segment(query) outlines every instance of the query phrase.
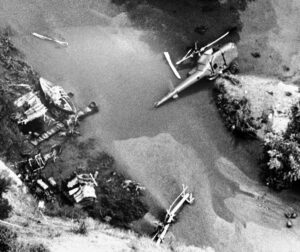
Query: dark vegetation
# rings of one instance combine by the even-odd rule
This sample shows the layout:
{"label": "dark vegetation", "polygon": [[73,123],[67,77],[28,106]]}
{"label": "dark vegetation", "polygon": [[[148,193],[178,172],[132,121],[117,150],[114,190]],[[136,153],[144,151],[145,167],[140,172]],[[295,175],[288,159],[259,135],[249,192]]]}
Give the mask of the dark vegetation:
{"label": "dark vegetation", "polygon": [[270,134],[265,143],[264,176],[267,184],[275,189],[279,190],[293,186],[299,187],[300,171],[300,113],[300,104],[298,103],[292,110],[292,120],[290,124],[286,133],[282,136],[275,136]]}
{"label": "dark vegetation", "polygon": [[76,234],[85,235],[89,234],[88,233],[87,227],[85,221],[80,221],[78,225],[77,227],[76,225],[75,229],[74,227],[72,231]]}
{"label": "dark vegetation", "polygon": [[3,193],[6,193],[9,188],[10,185],[10,181],[5,178],[2,175],[0,178],[0,219],[2,220],[8,218],[10,213],[12,209],[12,208],[9,204],[8,200],[5,198],[3,198]]}
{"label": "dark vegetation", "polygon": [[0,251],[3,252],[47,252],[51,251],[47,249],[44,245],[39,243],[33,244],[32,244],[21,242],[17,240],[18,236],[16,232],[13,231],[9,228],[5,226],[0,226]]}
{"label": "dark vegetation", "polygon": [[9,40],[9,36],[12,32],[8,28],[1,32],[0,40],[0,129],[1,127],[0,138],[1,143],[0,148],[0,154],[2,158],[6,158],[9,160],[15,160],[19,158],[19,151],[21,148],[24,137],[22,135],[17,125],[10,120],[10,117],[13,112],[13,100],[24,91],[16,86],[17,83],[31,83],[35,75],[31,68],[24,62],[20,60],[21,55]]}
{"label": "dark vegetation", "polygon": [[225,123],[225,126],[233,133],[239,137],[256,138],[256,130],[259,129],[259,125],[256,124],[251,114],[249,103],[245,97],[239,100],[235,99],[228,95],[223,84],[219,84],[217,88],[214,91],[214,93],[216,104]]}
{"label": "dark vegetation", "polygon": [[[149,210],[143,200],[142,193],[134,187],[129,189],[124,186],[125,177],[116,170],[116,166],[113,158],[105,152],[98,151],[94,140],[90,139],[81,143],[76,139],[70,139],[68,142],[68,149],[64,150],[61,157],[57,160],[55,164],[50,165],[48,170],[50,175],[55,177],[57,181],[61,180],[63,188],[64,181],[70,177],[74,171],[78,173],[89,173],[93,174],[98,173],[96,180],[97,184],[96,191],[97,199],[94,205],[81,209],[66,205],[71,203],[67,198],[63,197],[58,205],[58,203],[50,204],[46,213],[53,216],[67,217],[79,219],[87,214],[94,218],[107,222],[116,227],[128,228],[131,222],[140,218]],[[74,161],[66,162],[63,160],[70,160]]]}

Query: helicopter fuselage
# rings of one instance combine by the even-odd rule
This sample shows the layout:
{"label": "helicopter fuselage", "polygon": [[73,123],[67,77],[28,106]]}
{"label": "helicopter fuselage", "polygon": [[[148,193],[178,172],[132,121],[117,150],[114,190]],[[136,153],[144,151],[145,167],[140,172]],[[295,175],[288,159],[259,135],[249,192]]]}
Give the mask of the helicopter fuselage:
{"label": "helicopter fuselage", "polygon": [[167,101],[172,98],[174,99],[178,98],[178,94],[195,83],[204,78],[207,78],[211,80],[216,78],[226,70],[228,69],[233,61],[237,59],[238,55],[237,46],[231,42],[226,44],[217,50],[216,51],[212,48],[207,50],[199,56],[196,67],[189,72],[189,76],[176,87],[172,90],[153,106],[158,107]]}

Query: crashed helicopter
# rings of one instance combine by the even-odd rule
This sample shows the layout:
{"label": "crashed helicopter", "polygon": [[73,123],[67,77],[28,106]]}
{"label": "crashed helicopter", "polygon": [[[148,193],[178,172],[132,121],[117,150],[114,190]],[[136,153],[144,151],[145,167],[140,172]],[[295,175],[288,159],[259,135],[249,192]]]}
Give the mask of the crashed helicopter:
{"label": "crashed helicopter", "polygon": [[158,227],[157,231],[153,237],[152,240],[156,242],[156,244],[158,244],[162,243],[172,223],[175,223],[176,220],[175,217],[181,209],[185,203],[192,204],[195,200],[192,194],[192,193],[187,192],[188,187],[184,185],[181,186],[183,187],[182,191],[172,203],[167,211],[164,222]]}
{"label": "crashed helicopter", "polygon": [[[239,70],[236,61],[238,54],[237,48],[235,44],[231,42],[224,45],[219,48],[213,47],[214,45],[228,35],[229,35],[230,31],[228,31],[220,37],[214,41],[203,47],[199,49],[196,41],[194,48],[190,49],[182,59],[176,62],[176,66],[178,66],[187,60],[197,57],[197,65],[188,73],[188,77],[183,81],[176,87],[172,87],[169,93],[160,100],[154,104],[155,109],[172,98],[177,99],[179,93],[204,78],[209,78],[207,79],[212,80],[223,74],[228,69],[231,73],[235,73]],[[164,52],[164,55],[171,69],[177,78],[182,79],[176,68],[172,62],[170,56],[168,52]]]}

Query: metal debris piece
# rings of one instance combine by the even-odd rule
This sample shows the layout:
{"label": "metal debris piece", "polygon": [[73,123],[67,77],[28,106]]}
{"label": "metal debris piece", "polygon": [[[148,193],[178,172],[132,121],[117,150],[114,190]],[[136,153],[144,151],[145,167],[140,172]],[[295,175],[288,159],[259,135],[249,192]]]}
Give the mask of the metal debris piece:
{"label": "metal debris piece", "polygon": [[47,131],[42,134],[37,138],[30,141],[32,144],[36,146],[42,142],[48,139],[52,136],[54,135],[63,129],[66,126],[63,123],[59,122],[57,122],[54,126]]}
{"label": "metal debris piece", "polygon": [[171,224],[175,222],[175,217],[177,213],[183,205],[183,204],[187,202],[187,203],[192,204],[194,200],[194,198],[192,195],[192,193],[188,193],[186,192],[188,188],[187,186],[181,185],[183,186],[183,190],[182,191],[179,195],[173,202],[170,206],[165,217],[165,219],[162,226],[160,226],[160,227],[152,239],[154,242],[155,240],[157,244],[160,244],[163,240]]}
{"label": "metal debris piece", "polygon": [[33,32],[32,35],[36,37],[41,39],[55,42],[63,46],[68,46],[68,42],[58,40],[58,39],[53,38],[46,36]]}
{"label": "metal debris piece", "polygon": [[287,228],[291,228],[293,225],[292,221],[290,220],[288,220],[286,224]]}
{"label": "metal debris piece", "polygon": [[72,198],[72,200],[76,203],[78,203],[85,206],[90,205],[94,203],[97,197],[96,195],[95,186],[99,186],[98,185],[94,178],[91,174],[78,174],[80,175],[75,174],[75,176],[68,181],[66,187],[67,185],[67,195]]}

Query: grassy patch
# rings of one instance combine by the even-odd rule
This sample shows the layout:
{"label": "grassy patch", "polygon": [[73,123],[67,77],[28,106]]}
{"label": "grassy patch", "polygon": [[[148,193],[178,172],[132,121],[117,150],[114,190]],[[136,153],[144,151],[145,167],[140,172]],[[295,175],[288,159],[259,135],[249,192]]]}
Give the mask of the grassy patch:
{"label": "grassy patch", "polygon": [[21,242],[17,240],[18,236],[16,232],[13,231],[9,228],[4,226],[0,226],[0,251],[3,252],[50,252],[50,250],[46,248],[43,244],[37,243],[33,243],[35,244]]}

